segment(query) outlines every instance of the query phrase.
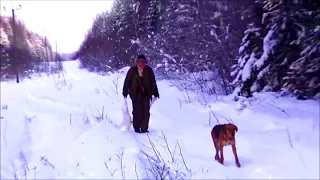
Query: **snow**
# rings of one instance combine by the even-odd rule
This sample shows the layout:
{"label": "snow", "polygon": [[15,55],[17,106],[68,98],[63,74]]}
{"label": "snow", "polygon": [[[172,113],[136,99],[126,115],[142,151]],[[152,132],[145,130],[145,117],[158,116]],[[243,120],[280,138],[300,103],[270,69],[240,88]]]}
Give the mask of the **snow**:
{"label": "snow", "polygon": [[[66,85],[58,88],[55,86],[57,79],[51,76],[47,76],[26,80],[19,84],[5,82],[1,83],[1,179],[131,179],[152,177],[145,169],[160,168],[165,165],[170,170],[172,179],[187,179],[190,175],[192,179],[310,179],[319,179],[319,102],[310,100],[300,101],[290,97],[278,97],[279,95],[272,93],[254,94],[254,98],[249,101],[242,99],[237,102],[233,101],[231,96],[225,96],[205,106],[195,102],[189,103],[183,103],[183,94],[167,81],[162,80],[158,82],[160,97],[153,105],[151,110],[150,129],[149,135],[132,133],[132,129],[128,132],[123,132],[119,130],[122,118],[121,110],[123,99],[121,93],[123,80],[128,68],[123,69],[116,74],[111,74],[104,76],[93,74],[77,68],[77,61],[64,62]],[[234,158],[230,147],[225,147],[225,165],[223,166],[213,159],[215,152],[210,134],[211,129],[217,122],[216,117],[222,123],[232,122],[237,125],[239,130],[236,137],[238,155],[241,163],[241,169],[235,166]],[[129,110],[131,113],[131,102],[129,101]]]}
{"label": "snow", "polygon": [[263,53],[260,58],[254,64],[254,66],[258,69],[259,69],[265,64],[265,60],[266,62],[272,54],[277,44],[277,40],[276,42],[274,35],[275,37],[275,32],[273,30],[269,30],[263,41]]}
{"label": "snow", "polygon": [[141,43],[139,39],[133,40],[132,38],[131,43],[132,44],[140,44]]}
{"label": "snow", "polygon": [[221,43],[221,41],[215,29],[211,29],[210,34],[210,35],[215,37],[218,42]]}
{"label": "snow", "polygon": [[253,51],[250,55],[250,58],[248,59],[246,64],[244,65],[242,73],[242,82],[244,82],[251,77],[251,75],[252,67],[254,63],[256,60],[255,55],[256,57],[256,53],[254,52]]}
{"label": "snow", "polygon": [[240,46],[239,50],[239,54],[245,53],[244,52],[244,51],[249,45],[250,41],[246,41],[243,45]]}
{"label": "snow", "polygon": [[5,45],[3,46],[8,47],[10,44],[9,38],[5,31],[6,30],[2,27],[0,27],[0,44]]}

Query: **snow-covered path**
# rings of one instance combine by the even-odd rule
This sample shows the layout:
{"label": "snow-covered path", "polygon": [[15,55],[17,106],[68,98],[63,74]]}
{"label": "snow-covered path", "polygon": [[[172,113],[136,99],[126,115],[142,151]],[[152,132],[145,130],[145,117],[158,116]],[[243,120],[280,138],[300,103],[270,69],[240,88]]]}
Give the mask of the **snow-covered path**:
{"label": "snow-covered path", "polygon": [[[177,177],[200,179],[228,179],[274,178],[278,179],[291,178],[319,178],[319,103],[314,101],[299,101],[289,98],[278,98],[273,94],[263,94],[242,112],[237,111],[237,103],[232,101],[230,97],[222,97],[221,101],[210,104],[211,110],[196,103],[188,104],[183,103],[183,95],[167,81],[159,81],[160,99],[152,106],[151,113],[149,138],[146,134],[137,135],[131,132],[123,132],[118,129],[122,119],[121,107],[123,102],[121,92],[125,71],[108,76],[95,75],[78,69],[76,62],[65,62],[65,81],[59,81],[51,77],[44,77],[33,80],[27,80],[20,84],[1,83],[1,139],[1,178],[9,178],[52,179],[133,179],[149,176],[145,173],[156,166],[170,168],[171,172],[178,171],[179,173],[171,173]],[[238,153],[242,167],[240,169],[235,166],[231,148],[225,148],[225,166],[221,166],[214,159],[214,150],[210,134],[210,130],[217,122],[214,116],[218,118],[220,123],[231,121],[237,125],[240,131],[236,134]],[[145,157],[146,153],[156,159],[156,152],[161,162],[155,163]],[[129,112],[132,104],[129,102]]]}
{"label": "snow-covered path", "polygon": [[[2,102],[9,108],[6,110],[2,110],[1,116],[3,116],[1,135],[5,137],[5,141],[1,141],[1,155],[6,158],[1,159],[2,165],[9,163],[13,158],[15,162],[15,167],[6,167],[1,169],[2,177],[24,177],[25,175],[21,154],[27,158],[28,165],[26,176],[29,178],[35,178],[39,179],[46,178],[72,179],[77,178],[105,178],[136,177],[135,167],[131,167],[132,162],[136,161],[139,148],[130,134],[119,131],[116,123],[121,122],[121,112],[117,105],[112,108],[112,104],[117,104],[117,96],[112,99],[105,95],[100,94],[99,83],[93,78],[95,76],[79,70],[75,63],[70,66],[66,66],[66,72],[65,77],[67,83],[58,91],[53,77],[45,77],[33,81],[29,80],[20,85],[3,83],[1,92]],[[124,169],[125,175],[121,171],[121,162]],[[7,96],[11,94],[19,94],[16,96]],[[104,89],[108,90],[109,83]],[[11,131],[18,128],[22,128],[15,131]],[[112,89],[108,91],[113,94]],[[8,145],[2,146],[4,142]],[[3,124],[7,124],[5,129]]]}

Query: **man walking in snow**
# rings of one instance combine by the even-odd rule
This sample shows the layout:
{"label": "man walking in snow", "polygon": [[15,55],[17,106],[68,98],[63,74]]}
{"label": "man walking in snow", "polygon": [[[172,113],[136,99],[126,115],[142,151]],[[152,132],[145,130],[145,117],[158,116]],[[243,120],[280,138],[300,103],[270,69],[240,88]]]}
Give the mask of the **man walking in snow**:
{"label": "man walking in snow", "polygon": [[151,67],[147,65],[147,61],[145,55],[139,55],[136,59],[136,65],[130,68],[126,76],[123,87],[123,95],[126,99],[128,94],[132,100],[133,110],[133,127],[136,133],[145,133],[149,132],[148,130],[150,114],[150,103],[153,95],[154,96],[159,99],[159,94],[155,77],[155,75]]}

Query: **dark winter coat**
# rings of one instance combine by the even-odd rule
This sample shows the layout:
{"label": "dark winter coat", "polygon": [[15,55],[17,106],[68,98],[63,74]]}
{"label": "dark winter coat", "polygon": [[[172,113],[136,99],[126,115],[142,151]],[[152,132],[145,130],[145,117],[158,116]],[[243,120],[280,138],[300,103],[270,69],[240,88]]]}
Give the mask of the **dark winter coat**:
{"label": "dark winter coat", "polygon": [[[123,87],[123,95],[125,98],[129,94],[131,99],[134,100],[136,99],[139,88],[139,80],[138,67],[134,66],[129,69],[129,70],[126,76]],[[155,75],[151,67],[146,65],[143,70],[143,81],[141,85],[142,85],[144,89],[143,94],[147,97],[152,98],[152,95],[159,98],[159,94],[155,77]]]}

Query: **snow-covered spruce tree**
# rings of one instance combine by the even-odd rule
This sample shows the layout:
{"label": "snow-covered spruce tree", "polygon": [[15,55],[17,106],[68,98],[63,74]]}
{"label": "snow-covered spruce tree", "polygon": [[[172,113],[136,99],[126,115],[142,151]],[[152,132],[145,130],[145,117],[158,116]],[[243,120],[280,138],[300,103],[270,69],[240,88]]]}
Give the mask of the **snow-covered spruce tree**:
{"label": "snow-covered spruce tree", "polygon": [[80,63],[80,68],[82,68],[86,69],[90,71],[88,67],[90,66],[90,63],[86,57],[87,57],[88,50],[90,49],[89,45],[88,40],[91,39],[91,30],[89,30],[85,36],[85,37],[80,46],[76,52],[74,58],[74,59],[78,59]]}
{"label": "snow-covered spruce tree", "polygon": [[152,38],[152,37],[158,29],[158,20],[160,16],[161,2],[161,0],[150,0],[150,2],[149,6],[147,10],[146,21],[146,26],[147,24],[146,30],[148,33],[148,38]]}
{"label": "snow-covered spruce tree", "polygon": [[[281,35],[277,30],[277,26],[274,22],[280,21],[279,4],[273,3],[276,1],[267,1],[269,0],[261,2],[264,9],[264,19],[262,19],[261,23],[249,24],[248,28],[245,33],[242,44],[239,50],[240,56],[238,63],[235,67],[235,71],[231,74],[236,76],[236,77],[233,83],[237,85],[236,91],[240,95],[248,97],[251,97],[253,92],[259,92],[263,90],[273,90],[280,87],[279,77],[279,73],[284,73],[279,69],[279,64],[283,60],[276,58],[278,52],[274,50],[278,48],[283,48],[283,46],[278,46],[281,44],[286,43],[281,40],[284,39]],[[270,17],[269,21],[265,21],[267,17]],[[271,12],[273,16],[269,16]]]}
{"label": "snow-covered spruce tree", "polygon": [[136,35],[139,40],[149,37],[150,37],[151,33],[155,28],[156,27],[152,26],[152,22],[153,22],[158,14],[157,15],[158,9],[158,4],[161,0],[131,0],[134,13],[133,16],[133,20]]}
{"label": "snow-covered spruce tree", "polygon": [[131,40],[137,38],[136,30],[134,22],[135,7],[135,3],[133,1],[129,0],[116,0],[112,12],[114,15],[116,20],[115,23],[113,30],[114,30],[116,36],[116,40],[114,46],[114,51],[113,55],[114,57],[114,61],[112,64],[113,67],[117,69],[121,68],[125,66],[130,65],[133,63],[133,59],[137,56],[137,47],[132,45]]}
{"label": "snow-covered spruce tree", "polygon": [[[271,48],[265,49],[261,59],[256,65],[259,71],[258,79],[260,82],[263,91],[277,91],[284,87],[287,74],[291,72],[290,68],[295,69],[294,67],[298,59],[301,63],[303,60],[299,58],[309,59],[300,65],[302,69],[299,77],[294,80],[291,78],[291,82],[295,81],[296,87],[292,86],[288,89],[292,92],[298,90],[302,91],[304,95],[311,97],[317,93],[316,89],[317,83],[317,75],[314,73],[317,72],[318,65],[312,65],[317,63],[317,59],[312,57],[317,53],[306,53],[304,50],[306,44],[311,45],[312,49],[318,49],[317,47],[318,43],[308,44],[308,43],[313,41],[318,42],[317,38],[312,35],[312,29],[319,25],[314,20],[320,11],[314,7],[319,7],[319,3],[315,0],[303,1],[304,0],[290,1],[286,0],[282,1],[274,1],[266,0],[262,2],[266,11],[264,21],[263,23],[267,24],[268,35],[272,34],[276,39],[271,45],[274,47],[272,51],[267,51]],[[306,88],[312,90],[307,93]],[[307,40],[309,36],[311,41]],[[302,84],[299,82],[305,80]],[[304,76],[305,77],[300,79],[298,78]],[[309,69],[313,66],[313,70]],[[263,44],[267,47],[266,43]],[[307,32],[311,33],[311,36]]]}
{"label": "snow-covered spruce tree", "polygon": [[293,17],[296,21],[300,20],[301,22],[299,23],[300,29],[298,38],[292,43],[299,45],[302,50],[299,55],[296,59],[290,66],[287,75],[284,79],[284,87],[290,90],[290,91],[299,90],[303,92],[303,94],[309,97],[316,96],[318,99],[320,96],[320,79],[319,77],[320,71],[320,12],[319,5],[320,7],[320,1],[310,1],[309,2],[298,1],[299,5],[303,5],[304,9],[300,9],[293,13]]}
{"label": "snow-covered spruce tree", "polygon": [[101,48],[102,42],[104,38],[102,35],[103,27],[103,15],[99,14],[100,15],[97,15],[93,23],[92,27],[87,33],[84,40],[80,46],[79,50],[77,52],[77,59],[79,59],[81,68],[85,68],[90,71],[96,71],[96,69],[101,67],[100,60],[101,62],[101,56],[99,59],[97,56],[97,50]]}
{"label": "snow-covered spruce tree", "polygon": [[159,31],[159,35],[156,42],[158,47],[161,47],[157,51],[164,56],[162,62],[159,62],[165,70],[173,72],[177,71],[181,72],[194,71],[195,68],[202,67],[201,61],[199,61],[201,54],[198,50],[200,42],[199,25],[199,20],[197,17],[197,10],[196,3],[185,1],[173,1],[169,0],[165,6],[166,10],[161,14],[161,28]]}
{"label": "snow-covered spruce tree", "polygon": [[89,57],[87,57],[91,59],[91,67],[94,71],[101,72],[105,72],[110,71],[110,69],[108,65],[109,64],[110,50],[113,46],[108,46],[111,44],[109,38],[111,28],[110,27],[111,23],[112,23],[110,19],[111,14],[107,12],[103,12],[97,16],[94,22],[90,32],[92,40],[93,45],[92,43],[90,50],[89,51],[91,52]]}
{"label": "snow-covered spruce tree", "polygon": [[[270,91],[277,91],[284,87],[285,80],[289,80],[291,78],[284,78],[291,72],[296,61],[302,55],[307,55],[303,50],[304,49],[303,40],[308,39],[306,33],[305,29],[311,29],[316,25],[309,22],[305,23],[312,13],[302,13],[310,3],[314,5],[314,1],[298,1],[262,0],[259,3],[263,6],[264,12],[264,16],[262,23],[265,27],[265,36],[263,40],[263,47],[261,56],[253,61],[243,62],[239,61],[238,68],[238,73],[240,67],[250,67],[250,79],[246,83],[243,78],[241,82],[238,77],[243,76],[244,70],[240,73],[237,74],[235,82],[239,82],[240,92],[246,91],[246,95],[253,93],[251,92]],[[317,66],[315,66],[309,76],[312,81],[311,85],[317,82],[317,78],[311,78],[317,70]],[[316,59],[311,57],[314,56],[310,54],[303,58],[312,58],[309,64],[317,64]],[[304,70],[300,70],[300,77],[305,76],[307,70],[307,66],[303,66]],[[299,79],[292,77],[290,81],[300,85]],[[304,85],[300,86],[298,90],[304,90],[306,84],[310,85],[308,81]],[[289,90],[294,90],[298,87],[291,86]],[[315,37],[311,37],[312,41],[313,41]],[[291,83],[286,83],[287,87]],[[317,91],[313,90],[313,95]]]}
{"label": "snow-covered spruce tree", "polygon": [[134,58],[137,54],[136,51],[136,47],[131,44],[132,39],[136,38],[136,29],[133,22],[134,12],[133,1],[125,0],[115,0],[112,8],[109,13],[106,12],[98,15],[94,21],[92,26],[81,45],[76,54],[76,56],[81,62],[82,68],[87,68],[91,71],[103,72],[116,70],[125,66],[132,64]]}
{"label": "snow-covered spruce tree", "polygon": [[113,31],[115,24],[115,18],[114,14],[103,12],[105,13],[98,14],[95,19],[91,28],[87,33],[83,41],[76,54],[76,58],[80,60],[81,64],[81,68],[85,68],[90,71],[101,72],[106,72],[112,70],[112,64],[114,63],[113,58],[114,45],[116,44],[116,36],[115,31]]}
{"label": "snow-covered spruce tree", "polygon": [[286,74],[287,70],[289,66],[294,60],[300,50],[298,46],[291,43],[297,38],[297,27],[290,19],[286,17],[288,13],[284,1],[278,1],[264,0],[262,3],[265,11],[264,18],[262,22],[266,27],[267,34],[264,38],[263,45],[263,53],[259,60],[252,65],[258,72],[256,83],[258,86],[254,89],[251,90],[255,92],[264,91],[279,91],[283,84],[283,78]]}
{"label": "snow-covered spruce tree", "polygon": [[163,0],[152,0],[148,1],[141,1],[136,4],[136,25],[138,36],[138,41],[133,40],[133,43],[137,43],[138,47],[138,52],[146,55],[150,61],[148,62],[152,66],[156,66],[158,58],[159,59],[161,59],[161,56],[159,56],[159,51],[160,47],[158,45],[157,40],[159,34],[158,33],[161,25],[160,24],[160,14],[162,6],[163,8],[162,1]]}
{"label": "snow-covered spruce tree", "polygon": [[241,42],[246,25],[252,16],[252,7],[254,4],[254,0],[243,0],[239,5],[239,1],[231,0],[226,1],[220,0],[214,0],[210,1],[198,1],[199,11],[199,18],[201,19],[201,23],[203,42],[207,47],[201,46],[207,52],[200,52],[206,58],[205,63],[210,71],[218,71],[214,76],[215,81],[219,81],[224,90],[224,94],[228,94],[233,91],[229,82],[233,80],[230,75],[231,69],[230,67],[234,64],[234,60],[238,54],[237,48]]}
{"label": "snow-covered spruce tree", "polygon": [[263,36],[264,34],[262,28],[252,23],[248,25],[248,26],[239,49],[239,54],[238,63],[233,66],[234,69],[231,75],[235,77],[233,84],[237,87],[236,90],[239,95],[247,97],[252,97],[253,88],[258,84],[254,84],[257,78],[257,71],[253,67],[254,63],[259,60],[262,54],[263,44]]}

